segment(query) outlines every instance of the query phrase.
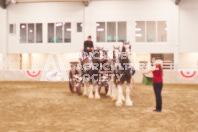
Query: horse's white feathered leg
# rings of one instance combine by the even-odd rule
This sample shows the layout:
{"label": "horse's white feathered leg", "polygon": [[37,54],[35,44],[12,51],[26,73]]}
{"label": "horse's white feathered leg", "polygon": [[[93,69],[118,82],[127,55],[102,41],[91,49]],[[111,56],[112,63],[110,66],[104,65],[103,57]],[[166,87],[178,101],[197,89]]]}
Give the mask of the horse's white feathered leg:
{"label": "horse's white feathered leg", "polygon": [[97,84],[96,83],[95,90],[95,99],[100,99],[99,91],[98,87],[99,88]]}
{"label": "horse's white feathered leg", "polygon": [[83,95],[86,96],[88,95],[87,87],[87,83],[84,83],[84,88]]}
{"label": "horse's white feathered leg", "polygon": [[93,86],[92,83],[89,87],[89,98],[92,99],[94,98],[93,91]]}
{"label": "horse's white feathered leg", "polygon": [[116,101],[118,96],[117,88],[115,84],[113,82],[112,93],[112,101]]}
{"label": "horse's white feathered leg", "polygon": [[125,97],[124,96],[124,95],[122,91],[122,96],[121,97],[122,101],[126,101]]}
{"label": "horse's white feathered leg", "polygon": [[130,84],[127,84],[126,91],[126,106],[132,106],[133,104],[130,98]]}
{"label": "horse's white feathered leg", "polygon": [[122,89],[121,85],[118,85],[118,100],[116,102],[116,106],[122,106]]}

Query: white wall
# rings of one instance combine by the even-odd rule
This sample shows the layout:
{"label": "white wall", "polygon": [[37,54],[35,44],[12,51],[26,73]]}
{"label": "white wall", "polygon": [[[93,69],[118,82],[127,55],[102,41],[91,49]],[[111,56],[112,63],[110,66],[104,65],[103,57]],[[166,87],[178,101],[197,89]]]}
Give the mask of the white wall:
{"label": "white wall", "polygon": [[[79,56],[77,55],[83,47],[83,42],[88,35],[92,35],[95,46],[102,46],[109,50],[112,50],[113,45],[121,45],[121,43],[96,43],[96,21],[127,21],[127,39],[132,43],[132,51],[141,56],[136,56],[136,62],[143,57],[150,60],[146,54],[153,53],[175,53],[174,62],[180,66],[184,66],[184,62],[187,61],[189,65],[194,65],[197,61],[196,57],[192,57],[191,54],[181,54],[178,52],[186,52],[190,53],[192,52],[196,53],[198,50],[197,42],[198,42],[197,32],[198,26],[198,0],[182,0],[179,6],[177,6],[170,0],[134,0],[130,1],[91,1],[88,7],[86,7],[80,2],[65,2],[43,3],[19,4],[11,4],[6,11],[0,8],[0,53],[2,53],[2,60],[6,63],[6,58],[8,53],[8,63],[12,63],[9,60],[10,56],[17,56],[22,53],[32,53],[31,58],[31,67],[44,67],[44,63],[47,57],[47,54],[51,52],[60,52],[62,56],[67,70],[70,68],[69,62],[77,60]],[[164,20],[168,22],[168,42],[164,43],[135,43],[135,21],[142,21],[153,21]],[[47,34],[47,24],[51,22],[72,22],[72,42],[67,44],[47,44],[48,37]],[[43,23],[43,44],[20,44],[19,23]],[[7,24],[16,24],[16,35],[7,34]],[[82,33],[76,33],[76,22],[84,22],[84,28]],[[141,74],[136,76],[138,78],[141,83]],[[173,76],[173,74],[166,73],[168,75]],[[173,81],[167,79],[167,82]],[[15,61],[18,65],[18,60]],[[189,60],[190,57],[194,59]]]}
{"label": "white wall", "polygon": [[[96,21],[127,21],[127,35],[128,41],[130,41],[132,45],[132,50],[137,53],[137,52],[142,53],[146,52],[159,53],[172,53],[174,52],[173,48],[175,43],[177,43],[177,26],[178,21],[176,17],[178,13],[177,6],[173,4],[172,0],[135,0],[133,1],[91,1],[88,7],[85,7],[81,2],[49,3],[44,3],[18,4],[9,6],[8,11],[8,23],[16,23],[17,27],[17,33],[15,36],[9,35],[8,49],[8,53],[21,53],[25,52],[30,53],[38,53],[61,52],[65,53],[72,52],[79,52],[82,48],[82,44],[85,38],[89,35],[93,35],[93,40],[95,45],[103,46],[107,49],[112,49],[112,46],[122,44],[120,43],[96,43]],[[168,43],[153,43],[147,44],[143,43],[139,44],[135,43],[135,20],[150,20],[155,21],[160,20],[164,20],[168,21]],[[57,44],[53,45],[47,43],[47,22],[72,22],[72,44]],[[19,44],[19,24],[22,23],[38,23],[36,22],[43,23],[43,44]],[[85,30],[84,33],[76,33],[76,22],[84,22],[85,22],[84,26]]]}
{"label": "white wall", "polygon": [[[178,21],[177,16],[176,18],[178,12],[177,7],[171,2],[173,1],[165,0],[135,0],[133,1],[99,1],[91,2],[89,6],[89,8],[86,13],[87,13],[90,19],[89,23],[90,27],[89,31],[93,36],[95,39],[96,35],[96,30],[95,23],[98,21],[127,21],[127,35],[128,41],[130,41],[132,45],[132,50],[137,53],[153,52],[154,53],[167,53],[174,52],[173,48],[175,43],[177,43],[177,26],[176,26]],[[163,44],[159,43],[144,43],[138,44],[140,43],[135,43],[135,21],[139,21],[137,20],[141,20],[145,21],[149,20],[153,21],[162,20],[167,20],[168,22],[168,42]],[[97,45],[105,46],[109,49],[111,49],[114,44],[115,43],[97,43]]]}
{"label": "white wall", "polygon": [[7,66],[6,67],[7,52],[8,48],[7,50],[7,10],[3,9],[0,8],[0,53],[2,53],[2,60],[1,58],[2,62],[1,65],[1,69],[4,69],[5,70]]}
{"label": "white wall", "polygon": [[187,68],[193,68],[198,69],[198,53],[182,53],[180,54],[179,63],[179,68],[183,69],[184,67],[184,69]]}
{"label": "white wall", "polygon": [[[79,22],[83,22],[83,18],[84,6],[81,2],[66,2],[64,3],[58,2],[56,3],[42,3],[20,4],[10,5],[7,10],[8,10],[8,23],[11,24],[16,24],[17,29],[16,30],[16,35],[10,35],[9,33],[8,46],[8,53],[42,53],[57,52],[61,52],[63,53],[79,51],[82,47],[83,40],[83,33],[76,33],[76,23]],[[57,22],[72,22],[72,43],[60,44],[48,44],[47,42],[48,38],[47,29],[47,24],[50,23],[54,23]],[[20,39],[19,24],[21,23],[43,23],[43,44],[20,44]]]}
{"label": "white wall", "polygon": [[4,21],[2,21],[4,18],[3,14],[3,10],[4,9],[0,8],[0,67],[1,71],[3,67],[2,66],[2,58],[3,60],[2,52],[3,38],[2,39],[3,35],[3,27],[2,22]]}
{"label": "white wall", "polygon": [[181,0],[180,5],[180,52],[184,53],[185,52],[198,52],[198,35],[197,37],[198,31],[198,0]]}
{"label": "white wall", "polygon": [[0,54],[2,51],[2,46],[3,42],[2,41],[3,37],[2,39],[3,35],[3,27],[2,23],[3,21],[1,20],[5,19],[3,15],[3,10],[4,9],[0,8]]}

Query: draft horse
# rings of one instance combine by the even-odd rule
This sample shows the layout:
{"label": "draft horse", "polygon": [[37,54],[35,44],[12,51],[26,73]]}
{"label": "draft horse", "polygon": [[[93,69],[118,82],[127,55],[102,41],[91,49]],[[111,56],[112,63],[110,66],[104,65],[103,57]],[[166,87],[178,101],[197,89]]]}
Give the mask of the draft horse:
{"label": "draft horse", "polygon": [[128,106],[132,106],[133,104],[131,99],[130,98],[130,94],[131,86],[130,88],[131,78],[134,73],[132,73],[134,70],[131,65],[130,58],[131,50],[131,46],[129,42],[128,43],[124,42],[123,41],[123,45],[122,50],[119,57],[119,61],[118,68],[116,74],[117,74],[121,77],[119,78],[120,79],[116,78],[115,83],[116,81],[118,85],[117,86],[117,97],[116,106],[122,106],[123,102],[124,99],[122,98],[124,97],[123,94],[123,85],[125,81],[127,82],[126,91],[126,98],[125,105]]}

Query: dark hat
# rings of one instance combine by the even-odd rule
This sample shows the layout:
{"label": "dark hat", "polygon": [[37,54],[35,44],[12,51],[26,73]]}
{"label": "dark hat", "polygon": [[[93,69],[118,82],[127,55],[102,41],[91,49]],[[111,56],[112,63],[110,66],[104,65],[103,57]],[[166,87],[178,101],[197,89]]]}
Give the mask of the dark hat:
{"label": "dark hat", "polygon": [[88,36],[88,38],[93,38],[90,36]]}

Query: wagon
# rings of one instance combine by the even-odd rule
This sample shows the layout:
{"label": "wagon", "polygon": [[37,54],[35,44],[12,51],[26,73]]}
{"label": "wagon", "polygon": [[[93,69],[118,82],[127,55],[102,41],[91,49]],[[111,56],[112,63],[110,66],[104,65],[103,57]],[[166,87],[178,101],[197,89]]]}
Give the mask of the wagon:
{"label": "wagon", "polygon": [[70,72],[69,73],[69,84],[70,90],[73,94],[76,90],[76,92],[79,96],[80,94],[81,96],[81,88],[83,80],[81,76],[80,70],[77,69],[77,65],[80,63],[76,61],[77,62],[70,62],[71,68]]}

